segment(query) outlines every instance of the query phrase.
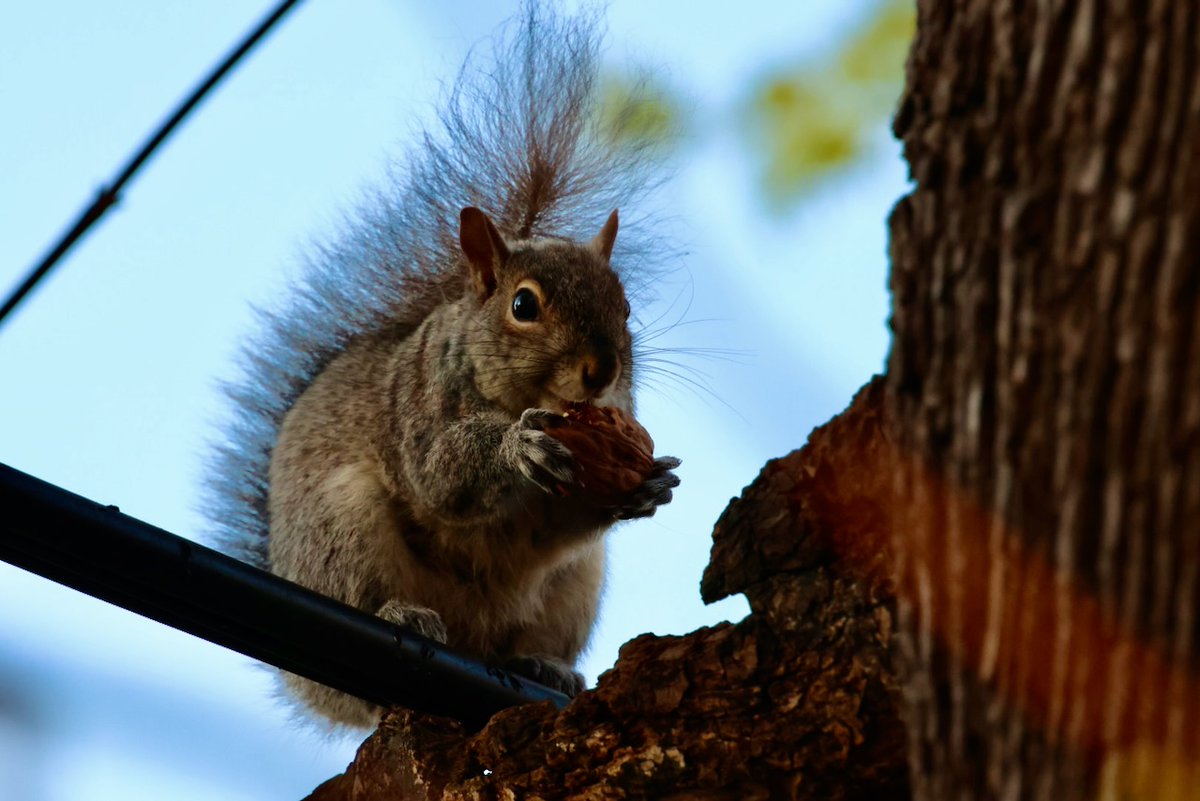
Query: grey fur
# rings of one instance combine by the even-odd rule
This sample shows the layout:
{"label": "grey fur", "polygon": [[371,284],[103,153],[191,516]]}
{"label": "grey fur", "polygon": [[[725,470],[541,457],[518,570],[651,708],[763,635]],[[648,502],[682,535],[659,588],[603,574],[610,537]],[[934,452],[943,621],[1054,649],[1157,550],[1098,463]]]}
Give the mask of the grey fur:
{"label": "grey fur", "polygon": [[[340,239],[312,254],[300,284],[277,311],[258,310],[260,330],[240,351],[240,376],[223,387],[231,402],[231,412],[209,462],[203,506],[214,527],[213,538],[220,548],[260,567],[267,567],[267,484],[270,459],[284,415],[313,379],[354,340],[386,330],[410,332],[439,304],[458,295],[464,278],[459,260],[458,213],[465,205],[483,208],[506,234],[584,239],[613,208],[622,207],[624,224],[611,262],[632,295],[648,284],[668,250],[650,238],[651,217],[630,214],[641,198],[659,182],[662,170],[645,146],[609,143],[593,126],[600,37],[594,12],[564,20],[538,2],[530,2],[497,43],[491,60],[474,57],[465,64],[439,112],[439,125],[422,133],[421,146],[405,155],[388,186],[359,208]],[[641,100],[629,100],[630,114]]]}
{"label": "grey fur", "polygon": [[[661,458],[646,483],[615,509],[597,509],[562,491],[575,474],[570,451],[541,429],[566,401],[590,400],[632,411],[633,350],[627,322],[626,287],[638,288],[653,274],[650,258],[668,251],[627,224],[616,241],[616,215],[590,240],[609,210],[629,207],[650,187],[644,150],[608,145],[592,128],[598,45],[594,15],[563,19],[531,2],[490,63],[468,62],[448,96],[436,131],[427,133],[391,187],[362,209],[339,241],[316,254],[290,300],[277,312],[262,314],[262,332],[241,353],[242,377],[226,387],[234,409],[209,473],[207,505],[221,547],[259,566],[489,661],[503,663],[573,693],[583,686],[573,666],[592,629],[604,573],[603,533],[615,520],[647,516],[671,498],[677,459]],[[305,679],[284,676],[292,695],[334,723],[369,727],[379,710]],[[514,317],[512,298],[532,285],[547,304],[534,327]]]}

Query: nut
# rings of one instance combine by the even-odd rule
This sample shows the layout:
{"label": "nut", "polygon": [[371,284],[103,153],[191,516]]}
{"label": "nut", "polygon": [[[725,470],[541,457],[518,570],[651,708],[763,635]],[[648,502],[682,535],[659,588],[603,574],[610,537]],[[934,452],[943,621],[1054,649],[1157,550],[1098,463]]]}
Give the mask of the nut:
{"label": "nut", "polygon": [[564,444],[575,455],[577,469],[575,482],[562,488],[565,494],[578,494],[598,506],[614,505],[642,485],[653,469],[653,442],[647,431],[631,416],[615,407],[599,407],[582,403],[571,403],[559,424],[546,427],[546,432]]}

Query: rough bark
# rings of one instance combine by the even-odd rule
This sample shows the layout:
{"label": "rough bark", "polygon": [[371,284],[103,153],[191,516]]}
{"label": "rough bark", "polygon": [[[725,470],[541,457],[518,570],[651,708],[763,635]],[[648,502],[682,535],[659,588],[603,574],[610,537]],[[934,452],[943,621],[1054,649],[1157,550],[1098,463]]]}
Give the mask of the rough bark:
{"label": "rough bark", "polygon": [[848,412],[816,432],[803,450],[768,464],[741,500],[734,501],[716,526],[713,560],[704,577],[703,594],[710,600],[745,591],[753,613],[740,623],[706,628],[682,637],[641,636],[624,646],[616,666],[560,713],[547,705],[526,706],[501,713],[475,735],[448,721],[395,709],[364,744],[347,772],[319,787],[309,801],[408,799],[625,798],[730,799],[908,799],[904,738],[890,666],[891,590],[885,554],[887,509],[869,499],[890,494],[890,473],[876,469],[881,436],[882,386],[873,383]]}
{"label": "rough bark", "polygon": [[915,792],[919,798],[1191,798],[1200,792],[1196,637],[1200,540],[1200,278],[1196,262],[1200,230],[1200,8],[1193,0],[1031,2],[1027,0],[922,0],[905,93],[895,125],[917,186],[891,215],[891,244],[894,339],[887,376],[888,404],[900,459],[896,493],[909,499],[895,521],[905,694]]}

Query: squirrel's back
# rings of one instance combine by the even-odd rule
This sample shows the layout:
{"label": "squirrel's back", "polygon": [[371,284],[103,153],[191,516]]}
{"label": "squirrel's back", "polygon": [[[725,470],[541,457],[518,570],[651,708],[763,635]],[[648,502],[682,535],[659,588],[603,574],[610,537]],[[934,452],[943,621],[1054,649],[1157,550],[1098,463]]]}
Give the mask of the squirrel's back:
{"label": "squirrel's back", "polygon": [[[271,312],[261,312],[261,330],[240,351],[240,376],[225,387],[233,408],[208,470],[206,506],[220,547],[260,567],[267,567],[267,496],[270,461],[284,416],[313,380],[353,341],[387,332],[398,337],[416,328],[433,309],[462,293],[467,276],[459,257],[459,210],[472,205],[485,211],[504,235],[519,239],[547,236],[585,240],[612,209],[621,206],[624,224],[611,263],[631,290],[644,284],[652,260],[663,252],[639,234],[639,215],[630,212],[656,180],[644,144],[611,141],[597,123],[599,36],[595,14],[564,18],[538,2],[530,2],[497,40],[490,59],[470,58],[444,99],[436,126],[426,129],[398,167],[389,185],[360,207],[340,239],[316,253],[289,299]],[[639,100],[631,97],[617,114],[632,112]]]}

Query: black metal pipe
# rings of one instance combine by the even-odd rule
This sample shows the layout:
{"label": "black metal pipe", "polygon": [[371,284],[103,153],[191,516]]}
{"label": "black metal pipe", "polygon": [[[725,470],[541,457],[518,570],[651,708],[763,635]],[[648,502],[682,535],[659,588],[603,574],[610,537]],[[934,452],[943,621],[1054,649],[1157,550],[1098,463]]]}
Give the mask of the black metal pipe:
{"label": "black metal pipe", "polygon": [[254,567],[11,468],[0,463],[0,560],[275,666],[384,706],[398,705],[479,725],[503,708],[526,702],[548,700],[561,707],[567,702],[566,696],[539,684],[461,656],[439,644]]}

